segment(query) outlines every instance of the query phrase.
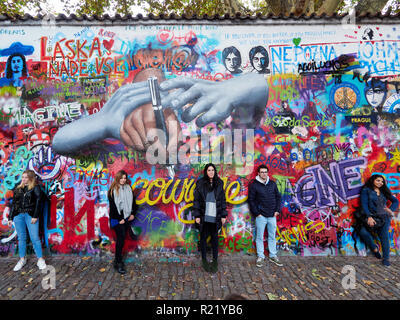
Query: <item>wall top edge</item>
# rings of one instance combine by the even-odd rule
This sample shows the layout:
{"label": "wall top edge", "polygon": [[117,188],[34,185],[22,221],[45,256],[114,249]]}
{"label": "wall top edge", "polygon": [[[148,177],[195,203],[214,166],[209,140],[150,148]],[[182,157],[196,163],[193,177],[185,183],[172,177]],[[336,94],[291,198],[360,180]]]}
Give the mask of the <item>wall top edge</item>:
{"label": "wall top edge", "polygon": [[[205,15],[199,16],[191,16],[185,15],[179,16],[174,14],[166,15],[161,14],[157,16],[152,14],[145,16],[139,14],[135,16],[130,15],[122,16],[118,14],[112,17],[107,14],[103,16],[90,16],[84,15],[80,17],[73,14],[68,16],[61,14],[56,16],[48,15],[42,15],[32,16],[28,14],[12,17],[6,14],[0,14],[0,25],[41,25],[43,20],[53,20],[58,25],[112,25],[143,24],[209,24],[232,25],[254,24],[259,25],[279,25],[283,23],[295,25],[307,23],[316,25],[323,24],[341,24],[343,20],[354,19],[347,14],[319,15],[314,14],[307,16],[306,15],[296,16],[292,14],[289,16],[275,16],[271,14],[264,16],[259,14],[254,16],[242,15],[238,13],[234,16],[227,15],[219,16],[218,15],[210,16]],[[355,24],[390,24],[400,21],[400,13],[393,15],[388,14],[382,15],[381,13],[375,14],[366,13],[368,14],[355,15]]]}

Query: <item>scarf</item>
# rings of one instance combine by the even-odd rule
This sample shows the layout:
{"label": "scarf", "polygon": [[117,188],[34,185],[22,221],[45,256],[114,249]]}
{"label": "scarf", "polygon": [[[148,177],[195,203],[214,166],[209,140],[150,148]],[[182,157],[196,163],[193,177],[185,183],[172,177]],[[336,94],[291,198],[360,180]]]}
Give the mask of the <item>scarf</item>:
{"label": "scarf", "polygon": [[121,210],[123,213],[124,219],[127,219],[131,214],[133,200],[133,196],[131,188],[128,185],[124,184],[126,185],[119,186],[119,190],[118,195],[115,188],[113,192],[116,206],[119,214],[121,214]]}
{"label": "scarf", "polygon": [[269,177],[268,175],[265,182],[262,181],[262,180],[259,176],[258,174],[256,177],[256,180],[260,182],[265,185],[267,185],[269,181]]}

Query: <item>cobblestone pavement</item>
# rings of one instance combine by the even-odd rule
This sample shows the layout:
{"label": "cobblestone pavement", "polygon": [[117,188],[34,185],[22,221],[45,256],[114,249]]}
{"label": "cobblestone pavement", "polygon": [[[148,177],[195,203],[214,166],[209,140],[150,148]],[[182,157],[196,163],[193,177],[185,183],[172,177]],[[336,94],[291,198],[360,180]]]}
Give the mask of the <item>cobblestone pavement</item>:
{"label": "cobblestone pavement", "polygon": [[[244,254],[221,254],[218,273],[212,274],[205,272],[201,267],[199,255],[188,256],[169,253],[143,253],[126,258],[127,273],[123,275],[116,273],[112,265],[112,258],[108,257],[51,256],[46,258],[47,264],[56,268],[55,289],[44,289],[43,284],[52,284],[44,278],[51,273],[42,273],[36,266],[36,258],[32,256],[28,257],[28,263],[18,273],[12,270],[18,258],[0,257],[0,300],[68,300],[72,299],[93,300],[165,300],[213,300],[222,299],[231,293],[242,294],[253,300],[367,300],[371,299],[388,300],[400,300],[400,257],[391,257],[391,267],[384,267],[375,257],[279,257],[285,266],[279,267],[267,262],[263,268],[255,267],[255,257]],[[351,275],[355,271],[355,289],[344,289],[342,281],[351,286],[351,281],[344,277]]]}

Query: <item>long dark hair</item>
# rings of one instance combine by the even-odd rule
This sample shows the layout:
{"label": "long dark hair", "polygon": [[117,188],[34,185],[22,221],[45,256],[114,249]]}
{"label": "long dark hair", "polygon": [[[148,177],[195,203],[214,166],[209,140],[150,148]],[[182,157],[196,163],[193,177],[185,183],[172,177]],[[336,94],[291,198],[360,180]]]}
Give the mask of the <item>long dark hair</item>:
{"label": "long dark hair", "polygon": [[374,181],[378,178],[382,178],[383,182],[383,184],[380,190],[387,199],[389,199],[392,195],[391,191],[390,190],[387,186],[385,178],[381,175],[377,174],[374,174],[367,180],[364,186],[369,188],[372,190],[374,190],[375,186],[374,185]]}
{"label": "long dark hair", "polygon": [[25,77],[27,76],[27,69],[26,60],[24,55],[20,53],[14,53],[8,57],[7,61],[6,78],[11,79],[13,74],[11,63],[11,60],[15,57],[19,57],[21,58],[23,63],[22,76]]}
{"label": "long dark hair", "polygon": [[[206,163],[204,170],[203,175],[206,182],[206,186],[207,186],[209,191],[213,190],[217,184],[218,180],[217,171],[215,165],[212,163],[208,163],[207,165]],[[207,174],[207,171],[210,166],[214,168],[215,173],[213,179],[212,178],[212,183],[211,185],[210,180]]]}

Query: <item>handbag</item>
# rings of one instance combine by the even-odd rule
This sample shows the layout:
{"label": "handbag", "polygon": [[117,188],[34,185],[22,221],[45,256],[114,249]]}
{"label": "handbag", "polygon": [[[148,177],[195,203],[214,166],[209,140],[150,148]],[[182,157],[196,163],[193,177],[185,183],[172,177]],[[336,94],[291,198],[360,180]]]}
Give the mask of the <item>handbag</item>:
{"label": "handbag", "polygon": [[[375,223],[376,222],[374,226],[369,228],[371,228],[374,229],[383,227],[383,226],[385,223],[385,221],[383,217],[379,215],[374,214],[370,216],[374,219]],[[366,220],[367,222],[367,219]]]}
{"label": "handbag", "polygon": [[385,223],[384,217],[380,216],[381,215],[372,214],[371,216],[374,220],[376,222],[374,226],[373,227],[369,226],[367,221],[368,221],[367,215],[365,213],[362,207],[363,206],[359,206],[354,212],[353,214],[357,221],[362,223],[365,227],[372,229],[381,228]]}

